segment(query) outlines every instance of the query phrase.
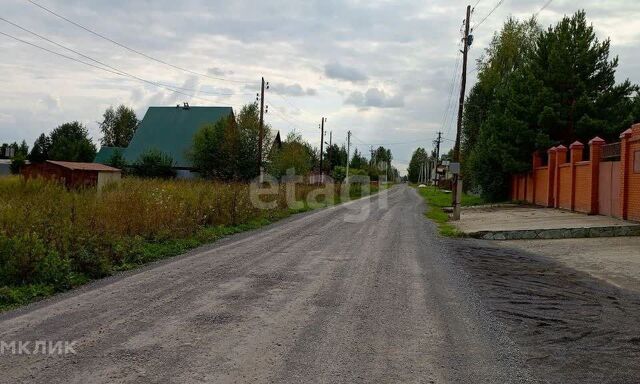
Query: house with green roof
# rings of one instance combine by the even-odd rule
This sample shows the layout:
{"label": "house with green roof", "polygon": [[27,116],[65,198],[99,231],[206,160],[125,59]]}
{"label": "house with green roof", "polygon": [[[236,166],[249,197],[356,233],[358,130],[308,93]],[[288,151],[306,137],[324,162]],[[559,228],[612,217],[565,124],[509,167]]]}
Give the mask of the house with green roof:
{"label": "house with green roof", "polygon": [[115,152],[119,152],[123,154],[126,148],[116,147],[102,146],[96,155],[95,160],[94,158],[94,163],[107,164],[111,159]]}
{"label": "house with green roof", "polygon": [[[146,151],[155,149],[169,155],[173,158],[179,178],[193,178],[195,169],[188,155],[193,143],[193,138],[197,131],[205,125],[215,123],[222,119],[234,115],[233,109],[229,107],[189,106],[186,102],[184,106],[166,107],[149,107],[138,127],[128,147],[123,149],[123,157],[127,163],[132,164]],[[112,147],[102,147],[94,161],[102,163],[108,161],[118,148]],[[274,144],[280,147],[280,136],[277,132],[274,136]]]}
{"label": "house with green roof", "polygon": [[190,106],[186,103],[184,106],[166,107],[149,107],[138,127],[128,147],[123,154],[127,163],[133,163],[146,151],[155,149],[171,156],[174,160],[176,169],[180,171],[190,171],[194,169],[193,165],[187,155],[192,146],[194,134],[203,126],[210,123],[215,123],[221,119],[234,115],[231,107]]}

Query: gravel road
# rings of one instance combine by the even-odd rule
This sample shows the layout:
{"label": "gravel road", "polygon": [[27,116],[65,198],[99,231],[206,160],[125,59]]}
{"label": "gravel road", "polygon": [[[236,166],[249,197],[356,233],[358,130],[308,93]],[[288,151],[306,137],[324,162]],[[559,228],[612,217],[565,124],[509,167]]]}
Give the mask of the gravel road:
{"label": "gravel road", "polygon": [[[0,341],[74,341],[75,354],[0,354],[0,382],[99,383],[253,383],[278,382],[305,383],[532,383],[556,382],[530,361],[532,349],[545,340],[523,336],[522,324],[506,319],[487,274],[468,258],[478,246],[439,238],[433,225],[424,218],[424,202],[411,187],[399,186],[370,198],[294,217],[257,231],[237,235],[179,257],[97,283],[26,308],[0,316]],[[552,359],[544,362],[562,370],[560,363]],[[503,260],[485,250],[485,257]]]}

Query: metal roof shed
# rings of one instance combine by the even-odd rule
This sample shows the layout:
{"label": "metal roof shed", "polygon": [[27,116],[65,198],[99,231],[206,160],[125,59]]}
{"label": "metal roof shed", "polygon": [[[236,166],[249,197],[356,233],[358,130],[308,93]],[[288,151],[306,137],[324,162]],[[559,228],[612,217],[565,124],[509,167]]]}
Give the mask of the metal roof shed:
{"label": "metal roof shed", "polygon": [[37,163],[26,165],[22,170],[23,176],[27,178],[41,178],[59,181],[69,188],[94,187],[100,189],[105,185],[112,182],[118,182],[121,178],[121,170],[102,164],[60,161],[49,160],[43,163]]}

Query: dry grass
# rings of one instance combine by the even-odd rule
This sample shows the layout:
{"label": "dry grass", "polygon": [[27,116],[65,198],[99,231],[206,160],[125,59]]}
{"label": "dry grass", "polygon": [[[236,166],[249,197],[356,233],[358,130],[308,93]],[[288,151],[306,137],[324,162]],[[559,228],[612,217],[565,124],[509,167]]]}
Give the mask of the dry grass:
{"label": "dry grass", "polygon": [[[0,178],[0,307],[30,301],[34,297],[46,295],[125,269],[164,257],[181,253],[188,249],[228,234],[260,226],[295,212],[316,208],[306,203],[295,209],[287,207],[284,185],[271,199],[277,200],[276,206],[267,210],[255,208],[251,202],[248,184],[227,184],[204,181],[158,180],[127,178],[120,183],[109,186],[99,194],[94,189],[70,191],[59,184],[37,180],[26,181],[18,177]],[[303,201],[317,186],[297,185],[295,199]],[[336,198],[331,203],[339,202],[339,186],[335,186]]]}

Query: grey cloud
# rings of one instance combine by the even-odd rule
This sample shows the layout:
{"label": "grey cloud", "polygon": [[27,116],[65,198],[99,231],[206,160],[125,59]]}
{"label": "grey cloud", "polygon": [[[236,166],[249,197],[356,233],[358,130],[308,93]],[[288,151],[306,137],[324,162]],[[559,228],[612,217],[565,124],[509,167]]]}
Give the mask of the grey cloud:
{"label": "grey cloud", "polygon": [[45,107],[45,109],[46,109],[50,111],[54,111],[60,109],[60,102],[59,98],[51,96],[50,94],[45,94],[39,101],[39,103]]}
{"label": "grey cloud", "polygon": [[332,62],[325,65],[324,71],[326,76],[333,79],[349,81],[354,82],[360,82],[368,80],[368,77],[361,71],[355,68],[343,65],[338,62]]}
{"label": "grey cloud", "polygon": [[225,76],[233,74],[233,71],[227,71],[218,67],[212,67],[207,69],[207,74],[214,76]]}
{"label": "grey cloud", "polygon": [[404,98],[400,95],[387,95],[384,90],[381,90],[377,88],[369,88],[364,94],[360,92],[352,92],[344,101],[345,104],[352,105],[363,108],[367,108],[371,107],[376,108],[398,108],[404,106]]}
{"label": "grey cloud", "polygon": [[291,96],[313,96],[317,94],[317,90],[313,88],[304,89],[301,85],[297,83],[288,85],[279,83],[270,84],[270,88],[276,92],[282,95]]}

